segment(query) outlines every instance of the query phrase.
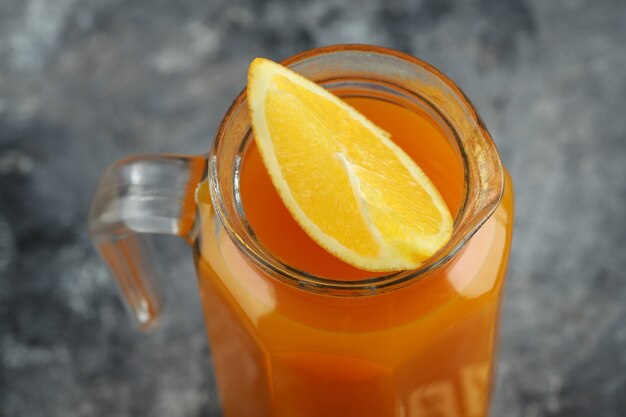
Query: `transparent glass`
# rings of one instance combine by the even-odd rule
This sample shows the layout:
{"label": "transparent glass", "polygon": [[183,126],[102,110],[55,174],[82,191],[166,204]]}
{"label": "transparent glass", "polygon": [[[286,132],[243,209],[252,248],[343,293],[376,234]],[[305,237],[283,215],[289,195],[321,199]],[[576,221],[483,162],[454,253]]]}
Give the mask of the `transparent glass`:
{"label": "transparent glass", "polygon": [[413,57],[380,47],[344,45],[311,50],[288,59],[283,63],[341,95],[346,89],[399,104],[416,103],[431,112],[448,133],[462,174],[462,203],[457,213],[452,237],[446,246],[417,270],[398,272],[372,278],[351,281],[314,275],[278,260],[256,236],[243,210],[239,186],[242,162],[252,137],[245,92],[234,101],[222,122],[208,157],[157,156],[136,158],[120,162],[107,170],[93,200],[89,223],[92,240],[118,282],[133,315],[144,329],[150,327],[158,317],[162,298],[157,287],[155,263],[142,235],[149,232],[181,235],[193,247],[210,342],[224,414],[228,416],[487,416],[496,345],[499,309],[512,232],[513,200],[512,185],[490,136],[470,102],[453,82],[429,65]]}

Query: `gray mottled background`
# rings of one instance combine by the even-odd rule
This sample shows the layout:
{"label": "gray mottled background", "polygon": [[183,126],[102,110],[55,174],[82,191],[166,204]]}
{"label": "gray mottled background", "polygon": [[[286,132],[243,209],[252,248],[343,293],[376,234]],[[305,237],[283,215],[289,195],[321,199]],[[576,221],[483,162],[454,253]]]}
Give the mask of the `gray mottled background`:
{"label": "gray mottled background", "polygon": [[136,333],[116,295],[115,287],[87,241],[85,221],[89,200],[100,173],[110,163],[128,153],[165,152],[199,153],[205,151],[227,106],[243,86],[248,62],[257,55],[279,59],[315,46],[350,42],[380,44],[403,50],[427,60],[454,78],[473,100],[493,134],[516,184],[516,229],[501,335],[501,356],[493,416],[577,416],[620,417],[626,415],[626,5],[623,0],[514,0],[328,1],[70,0],[0,0],[0,417],[77,416],[215,416],[218,412],[190,253],[177,239],[159,239],[168,274],[169,311],[161,330],[147,336]]}

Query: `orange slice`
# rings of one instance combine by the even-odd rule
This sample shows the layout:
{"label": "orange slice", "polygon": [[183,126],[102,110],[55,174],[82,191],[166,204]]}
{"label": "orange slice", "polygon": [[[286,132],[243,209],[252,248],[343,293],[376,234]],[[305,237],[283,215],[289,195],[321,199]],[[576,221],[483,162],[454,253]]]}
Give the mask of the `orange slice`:
{"label": "orange slice", "polygon": [[390,271],[416,268],[445,244],[451,235],[453,218],[437,189],[412,159],[392,141],[389,134],[375,125],[353,108],[319,85],[272,61],[257,57],[249,67],[247,94],[255,140],[265,165],[279,194],[287,208],[306,233],[330,253],[355,267],[372,271]]}

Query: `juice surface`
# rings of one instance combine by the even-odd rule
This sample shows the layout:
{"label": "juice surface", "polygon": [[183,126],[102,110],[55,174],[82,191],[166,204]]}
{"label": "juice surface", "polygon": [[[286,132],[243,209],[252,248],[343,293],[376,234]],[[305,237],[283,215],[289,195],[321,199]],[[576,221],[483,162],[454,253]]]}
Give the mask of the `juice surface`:
{"label": "juice surface", "polygon": [[[375,417],[396,416],[485,416],[487,412],[501,292],[511,236],[512,204],[511,185],[507,175],[504,198],[496,211],[458,255],[445,265],[410,285],[394,291],[362,297],[338,297],[308,292],[292,287],[261,271],[242,254],[214,218],[210,205],[200,205],[202,220],[201,242],[197,256],[200,285],[224,413],[228,417],[255,416]],[[263,166],[255,146],[251,143],[244,155],[240,181],[241,197],[245,214],[257,237],[273,255],[292,267],[323,277],[341,280],[352,280],[376,276],[346,264],[324,251],[302,231],[281,202]],[[462,206],[464,188],[462,167],[448,134],[434,117],[421,108],[406,108],[374,98],[343,97],[368,118],[392,134],[392,138],[416,161],[438,188],[454,217]]]}
{"label": "juice surface", "polygon": [[[366,278],[384,274],[360,270],[347,264],[331,255],[310,238],[296,222],[287,210],[273,186],[253,141],[247,150],[242,167],[240,183],[241,197],[246,217],[260,240],[276,257],[289,265],[318,276],[344,280],[350,280]],[[410,110],[388,102],[371,98],[353,97],[343,97],[346,101],[375,123],[389,132],[396,143],[413,158],[435,184],[445,200],[453,216],[457,213],[463,196],[463,173],[459,160],[441,127],[423,109],[415,108]]]}

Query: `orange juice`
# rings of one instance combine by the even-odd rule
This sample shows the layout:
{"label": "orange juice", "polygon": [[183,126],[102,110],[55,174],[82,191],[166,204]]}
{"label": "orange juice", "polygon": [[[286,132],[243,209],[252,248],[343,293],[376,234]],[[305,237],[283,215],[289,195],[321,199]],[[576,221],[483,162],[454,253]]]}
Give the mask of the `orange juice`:
{"label": "orange juice", "polygon": [[[407,285],[387,291],[380,290],[356,297],[298,289],[252,264],[215,220],[210,204],[201,205],[202,235],[217,236],[201,241],[196,254],[200,285],[224,415],[228,417],[263,416],[351,417],[420,416],[465,417],[486,415],[493,371],[498,314],[512,227],[512,195],[510,179],[505,175],[505,192],[499,207],[460,252],[447,262]],[[337,259],[320,247],[304,233],[283,205],[266,172],[254,143],[250,142],[244,151],[238,183],[243,214],[255,236],[269,254],[295,270],[334,281],[356,281],[384,275],[360,270]],[[412,157],[436,185],[454,217],[462,208],[465,190],[465,175],[453,135],[442,118],[428,108],[388,101],[383,97],[359,96],[355,91],[335,91],[373,122],[390,133],[393,140]]]}

